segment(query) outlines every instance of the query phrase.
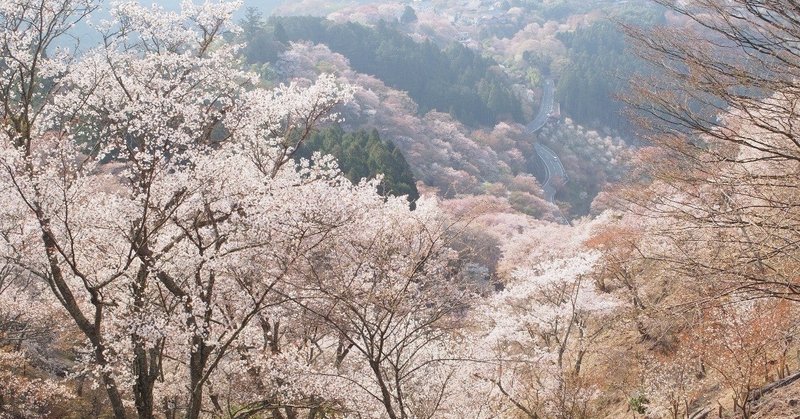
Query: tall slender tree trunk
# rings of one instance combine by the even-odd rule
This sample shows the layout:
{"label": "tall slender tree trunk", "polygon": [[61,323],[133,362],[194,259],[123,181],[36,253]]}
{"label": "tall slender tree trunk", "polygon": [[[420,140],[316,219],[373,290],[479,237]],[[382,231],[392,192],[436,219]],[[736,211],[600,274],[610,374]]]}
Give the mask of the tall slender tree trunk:
{"label": "tall slender tree trunk", "polygon": [[208,352],[209,348],[204,345],[202,337],[197,336],[192,337],[192,346],[193,350],[190,357],[190,387],[189,402],[186,415],[186,419],[198,419],[200,415],[202,407],[203,389],[202,380],[206,362],[208,358]]}
{"label": "tall slender tree trunk", "polygon": [[[133,390],[135,405],[139,419],[153,419],[154,404],[153,401],[153,391],[155,382],[158,375],[158,363],[159,351],[152,349],[146,349],[143,342],[135,334],[131,336],[134,351],[133,370],[135,378]],[[144,310],[144,298],[148,276],[148,270],[146,266],[142,265],[137,273],[136,281],[133,288],[134,292],[134,305],[137,310]]]}
{"label": "tall slender tree trunk", "polygon": [[370,360],[369,363],[374,373],[380,389],[381,390],[382,402],[388,415],[390,419],[397,419],[398,417],[394,410],[392,403],[392,397],[390,392],[381,373],[379,362],[377,361]]}
{"label": "tall slender tree trunk", "polygon": [[103,379],[113,412],[116,419],[124,419],[127,417],[122,399],[115,381],[109,372],[103,372]]}

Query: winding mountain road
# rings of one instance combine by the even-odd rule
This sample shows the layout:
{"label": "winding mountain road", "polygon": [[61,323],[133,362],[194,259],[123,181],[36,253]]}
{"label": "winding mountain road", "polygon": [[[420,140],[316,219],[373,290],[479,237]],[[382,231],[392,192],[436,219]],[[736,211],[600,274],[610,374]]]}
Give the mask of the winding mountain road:
{"label": "winding mountain road", "polygon": [[[556,179],[562,179],[565,183],[568,178],[561,162],[556,153],[548,147],[538,143],[534,143],[534,148],[538,156],[543,162],[545,169],[545,181],[542,185],[545,198],[550,202],[555,204],[555,196],[557,192],[557,188],[554,184]],[[553,110],[555,89],[554,81],[551,79],[547,79],[544,84],[543,93],[540,109],[535,119],[526,126],[526,133],[533,134],[544,126]],[[570,224],[559,208],[560,222],[564,224]]]}
{"label": "winding mountain road", "polygon": [[558,178],[566,180],[566,173],[557,155],[549,148],[543,145],[536,143],[534,146],[536,152],[540,159],[543,161],[546,173],[546,180],[542,186],[546,200],[555,203],[555,195],[557,191],[553,181]]}
{"label": "winding mountain road", "polygon": [[532,133],[537,131],[545,125],[549,116],[553,110],[555,89],[554,81],[551,79],[547,79],[544,85],[542,98],[539,111],[535,119],[526,126],[526,132]]}

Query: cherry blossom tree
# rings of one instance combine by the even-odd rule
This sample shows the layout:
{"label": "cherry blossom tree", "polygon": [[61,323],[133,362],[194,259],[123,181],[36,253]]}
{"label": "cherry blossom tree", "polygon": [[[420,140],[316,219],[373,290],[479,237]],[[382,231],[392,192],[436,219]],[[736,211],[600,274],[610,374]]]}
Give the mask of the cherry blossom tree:
{"label": "cherry blossom tree", "polygon": [[528,417],[586,417],[589,413],[589,401],[596,395],[584,371],[587,360],[596,349],[594,343],[607,326],[606,320],[619,304],[616,298],[598,288],[593,280],[593,271],[600,257],[600,253],[585,248],[582,243],[588,236],[593,225],[582,225],[571,240],[553,243],[553,229],[567,229],[561,226],[533,228],[519,235],[505,249],[505,263],[500,272],[506,272],[505,289],[487,302],[484,321],[489,327],[481,346],[486,349],[473,357],[484,361],[475,367],[475,378],[491,384],[493,395],[489,403],[497,413],[515,411]]}
{"label": "cherry blossom tree", "polygon": [[470,301],[470,291],[466,285],[461,284],[454,265],[456,253],[447,247],[459,228],[429,201],[422,202],[411,216],[397,216],[408,212],[403,200],[392,200],[391,205],[398,212],[368,213],[354,226],[358,232],[348,231],[346,236],[338,237],[335,246],[318,248],[315,254],[314,265],[309,267],[306,289],[294,300],[330,335],[328,355],[346,380],[356,384],[355,392],[362,392],[379,404],[369,408],[383,410],[389,418],[412,417],[434,417],[440,410],[453,366],[448,364],[450,341],[464,319],[463,315]]}
{"label": "cherry blossom tree", "polygon": [[[335,107],[351,99],[354,90],[323,74],[314,82],[293,83],[270,90],[258,89],[256,76],[238,69],[237,46],[219,40],[221,34],[238,29],[229,23],[234,3],[184,4],[179,13],[122,2],[112,10],[113,21],[100,24],[104,45],[77,56],[49,45],[94,6],[68,3],[4,5],[4,32],[6,77],[2,82],[4,110],[0,188],[5,205],[0,212],[0,256],[18,297],[27,279],[46,291],[37,303],[66,313],[85,340],[82,374],[96,379],[106,392],[115,417],[139,416],[196,417],[207,414],[244,417],[265,413],[278,417],[322,417],[332,411],[364,414],[383,411],[387,417],[433,417],[446,409],[449,381],[455,369],[448,348],[472,293],[459,283],[454,252],[447,247],[459,228],[430,200],[420,202],[413,214],[404,199],[386,199],[375,193],[376,180],[353,185],[342,176],[333,160],[320,156],[298,162],[293,154],[317,125],[334,118]],[[47,20],[53,31],[30,26]]]}
{"label": "cherry blossom tree", "polygon": [[[159,406],[170,418],[180,412],[196,418],[206,409],[223,410],[218,370],[233,374],[243,358],[270,357],[278,339],[280,318],[269,318],[267,310],[298,299],[293,290],[308,273],[308,261],[334,231],[353,224],[355,208],[373,207],[376,215],[406,217],[397,211],[385,213],[383,199],[375,195],[372,184],[351,185],[339,175],[334,162],[321,158],[296,166],[292,154],[317,123],[326,119],[335,105],[349,98],[352,92],[325,76],[305,89],[293,84],[270,91],[254,89],[254,76],[236,69],[236,46],[218,42],[219,34],[234,29],[228,22],[235,5],[213,2],[199,8],[187,3],[178,14],[122,2],[113,11],[114,21],[102,24],[103,46],[78,57],[58,49],[49,51],[52,42],[94,7],[89,4],[50,2],[45,4],[3,3],[4,72],[3,93],[2,189],[5,200],[2,249],[3,262],[17,273],[35,276],[50,288],[52,301],[64,308],[88,342],[87,372],[100,378],[116,417],[126,417],[130,399],[139,417],[152,417]],[[419,281],[422,265],[407,280]]]}

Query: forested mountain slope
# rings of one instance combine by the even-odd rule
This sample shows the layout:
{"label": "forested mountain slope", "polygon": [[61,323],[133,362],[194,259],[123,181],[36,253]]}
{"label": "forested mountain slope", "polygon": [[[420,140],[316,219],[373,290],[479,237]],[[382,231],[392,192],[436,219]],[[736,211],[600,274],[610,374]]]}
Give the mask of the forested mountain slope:
{"label": "forested mountain slope", "polygon": [[493,61],[458,43],[453,43],[443,49],[430,42],[416,42],[384,22],[372,28],[356,23],[336,23],[319,18],[307,17],[278,17],[270,19],[262,30],[246,31],[248,44],[260,46],[251,47],[247,55],[249,62],[265,62],[276,56],[267,49],[285,49],[289,42],[308,41],[327,45],[332,51],[342,54],[349,60],[354,70],[377,77],[390,86],[407,92],[419,105],[419,112],[424,113],[433,110],[449,113],[463,123],[472,126],[493,124],[501,120],[523,121],[520,102],[505,75]]}
{"label": "forested mountain slope", "polygon": [[298,153],[298,157],[312,159],[314,151],[326,155],[331,154],[336,160],[341,170],[350,181],[357,183],[363,180],[374,179],[378,174],[382,175],[382,180],[377,191],[382,195],[407,196],[410,202],[415,202],[419,196],[414,177],[409,166],[400,150],[392,143],[381,139],[377,130],[366,131],[362,130],[351,133],[345,133],[340,126],[336,126],[313,133],[308,139],[304,141]]}

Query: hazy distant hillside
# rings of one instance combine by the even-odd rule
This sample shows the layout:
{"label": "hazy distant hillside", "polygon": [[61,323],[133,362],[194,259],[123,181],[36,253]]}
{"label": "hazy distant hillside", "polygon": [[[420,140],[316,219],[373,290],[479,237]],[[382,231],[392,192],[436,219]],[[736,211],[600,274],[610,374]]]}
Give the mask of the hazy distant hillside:
{"label": "hazy distant hillside", "polygon": [[[55,418],[356,418],[719,419],[797,418],[800,394],[800,98],[799,9],[795,0],[367,0],[186,0],[0,0],[0,419]],[[107,19],[104,42],[99,44],[90,24]]]}
{"label": "hazy distant hillside", "polygon": [[[241,0],[242,4],[235,17],[243,16],[246,9],[251,7],[259,9],[266,14],[270,14],[279,6],[286,3],[291,3],[291,0]],[[183,0],[161,0],[150,2],[143,0],[139,2],[145,5],[153,4],[157,4],[167,9],[171,9],[178,10]]]}
{"label": "hazy distant hillside", "polygon": [[265,25],[245,25],[245,37],[249,46],[246,54],[249,62],[265,62],[276,56],[267,50],[285,50],[291,42],[306,41],[327,45],[332,51],[342,54],[348,59],[355,70],[378,77],[392,87],[408,92],[419,106],[422,114],[432,110],[447,112],[460,121],[471,126],[491,125],[502,120],[523,121],[521,103],[508,79],[497,63],[458,43],[452,43],[446,48],[441,48],[431,42],[416,42],[389,23],[385,23],[370,27],[355,23],[339,24],[323,19],[298,17],[292,18],[273,18]]}

